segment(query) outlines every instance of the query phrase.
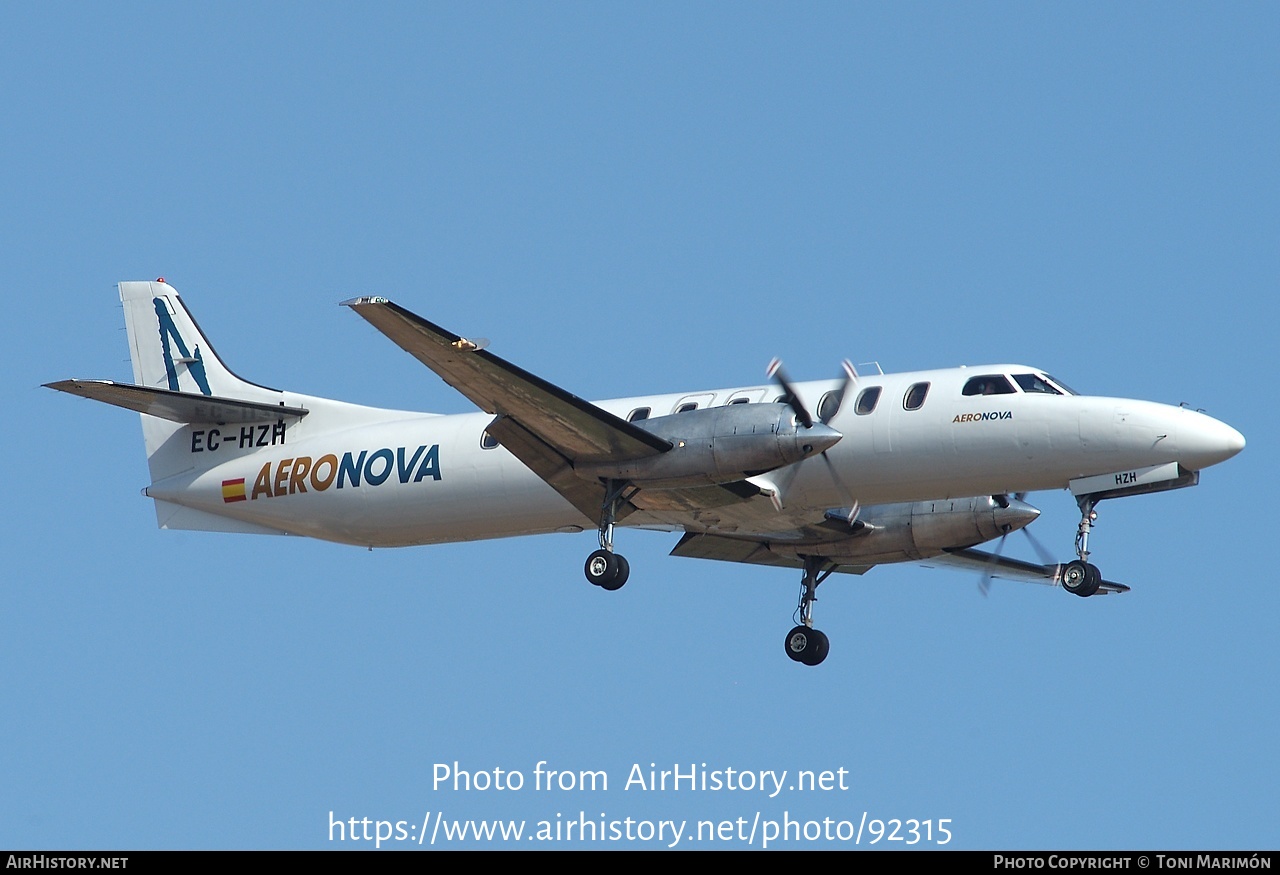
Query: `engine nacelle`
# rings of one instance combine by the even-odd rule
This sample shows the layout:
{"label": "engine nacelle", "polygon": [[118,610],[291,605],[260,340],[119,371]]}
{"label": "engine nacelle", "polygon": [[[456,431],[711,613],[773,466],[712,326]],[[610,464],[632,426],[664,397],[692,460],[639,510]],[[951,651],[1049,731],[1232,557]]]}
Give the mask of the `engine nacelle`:
{"label": "engine nacelle", "polygon": [[587,479],[626,480],[647,488],[670,488],[719,484],[739,480],[795,463],[823,451],[841,439],[841,433],[821,423],[808,427],[798,424],[792,408],[783,404],[737,404],[675,414],[634,422],[636,426],[671,442],[672,449],[662,454],[637,460],[579,464],[574,468],[577,474]]}
{"label": "engine nacelle", "polygon": [[1024,527],[1039,516],[1039,510],[1023,501],[1009,497],[979,496],[953,499],[880,505],[863,508],[847,539],[814,545],[771,544],[772,551],[792,555],[817,553],[844,564],[873,564],[927,559],[949,550],[971,547]]}

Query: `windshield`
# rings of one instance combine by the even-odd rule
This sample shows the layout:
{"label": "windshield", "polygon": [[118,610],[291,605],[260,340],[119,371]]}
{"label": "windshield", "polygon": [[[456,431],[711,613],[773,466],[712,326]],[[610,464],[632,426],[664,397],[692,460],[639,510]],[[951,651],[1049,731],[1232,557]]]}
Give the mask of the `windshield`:
{"label": "windshield", "polygon": [[1058,395],[1064,394],[1037,375],[1033,374],[1015,374],[1014,379],[1025,393],[1038,393]]}
{"label": "windshield", "polygon": [[1052,382],[1052,384],[1069,395],[1078,395],[1080,394],[1060,380],[1050,375],[1044,374],[1044,378]]}

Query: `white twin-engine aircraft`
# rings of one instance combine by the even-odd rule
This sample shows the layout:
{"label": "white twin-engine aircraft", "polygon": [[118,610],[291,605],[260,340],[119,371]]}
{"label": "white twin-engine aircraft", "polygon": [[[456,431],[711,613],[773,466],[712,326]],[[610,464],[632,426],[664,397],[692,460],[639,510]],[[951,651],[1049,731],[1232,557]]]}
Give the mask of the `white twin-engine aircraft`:
{"label": "white twin-engine aircraft", "polygon": [[[1078,596],[1128,591],[1089,563],[1089,536],[1100,500],[1196,485],[1200,470],[1230,458],[1246,445],[1240,432],[1197,411],[1144,401],[1084,396],[1037,368],[1004,364],[896,374],[859,374],[846,363],[842,380],[792,384],[774,362],[772,384],[587,402],[468,341],[380,297],[358,297],[344,303],[476,404],[483,413],[442,415],[371,408],[259,386],[236,377],[217,356],[173,288],[163,281],[120,283],[135,383],[66,380],[49,387],[140,412],[152,483],[143,492],[154,501],[160,528],[301,535],[374,548],[597,529],[600,547],[585,562],[586,579],[609,591],[626,583],[630,565],[614,548],[615,525],[684,533],[671,554],[801,569],[802,586],[785,653],[797,662],[815,666],[827,656],[829,639],[812,625],[816,588],[834,572],[862,574],[878,563],[926,560],[976,569],[985,588],[991,576],[1057,585]],[[1081,509],[1073,561],[1039,565],[973,549],[1028,525],[1040,512],[1022,499],[1028,491],[1069,488]]]}

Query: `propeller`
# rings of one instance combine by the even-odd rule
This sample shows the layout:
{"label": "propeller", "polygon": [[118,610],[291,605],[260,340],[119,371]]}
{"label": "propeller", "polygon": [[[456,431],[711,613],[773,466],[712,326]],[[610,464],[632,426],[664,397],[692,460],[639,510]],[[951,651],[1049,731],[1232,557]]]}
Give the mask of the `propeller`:
{"label": "propeller", "polygon": [[785,394],[782,401],[793,409],[800,424],[807,428],[812,427],[817,420],[826,426],[836,418],[846,398],[858,379],[856,370],[849,360],[842,360],[842,369],[845,375],[842,385],[831,397],[832,404],[819,403],[819,418],[815,420],[800,398],[793,385],[786,375],[781,360],[775,357],[770,361],[766,373],[778,382]]}
{"label": "propeller", "polygon": [[[775,357],[769,363],[766,374],[778,382],[785,394],[781,401],[789,406],[796,415],[798,423],[805,428],[812,428],[816,422],[827,425],[836,418],[847,397],[857,381],[856,369],[848,359],[841,361],[845,377],[838,391],[820,400],[817,420],[804,405],[793,385],[786,375],[780,359]],[[860,503],[853,497],[825,449],[820,454],[833,481],[850,508],[848,518],[850,527],[856,522]],[[776,483],[778,487],[772,498],[776,510],[782,511],[782,495],[787,490],[797,474],[802,461],[791,466]]]}
{"label": "propeller", "polygon": [[[1001,536],[982,573],[978,585],[980,591],[984,597],[989,595],[993,575],[1002,553],[1009,531],[1005,531]],[[1057,564],[1050,553],[1039,540],[1034,537],[1025,525],[1020,530],[1026,537],[1044,565],[1052,566]],[[1002,508],[1010,507],[1009,494],[992,495],[993,500]],[[1014,493],[1013,498],[1020,502],[1024,500],[1026,492]]]}

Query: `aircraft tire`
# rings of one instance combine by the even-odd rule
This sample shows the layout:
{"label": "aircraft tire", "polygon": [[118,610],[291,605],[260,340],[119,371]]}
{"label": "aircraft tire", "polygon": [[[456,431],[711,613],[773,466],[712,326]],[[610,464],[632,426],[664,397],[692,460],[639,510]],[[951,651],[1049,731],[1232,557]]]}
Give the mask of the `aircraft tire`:
{"label": "aircraft tire", "polygon": [[613,552],[601,549],[590,554],[584,566],[584,572],[587,579],[592,585],[608,588],[618,578],[619,564]]}
{"label": "aircraft tire", "polygon": [[829,652],[829,638],[822,632],[818,630],[812,630],[813,640],[810,647],[807,656],[802,660],[806,665],[815,666],[824,661]]}
{"label": "aircraft tire", "polygon": [[787,658],[798,663],[808,663],[810,654],[822,633],[814,631],[807,626],[797,626],[787,633],[786,641],[782,641],[787,650]]}
{"label": "aircraft tire", "polygon": [[1073,560],[1067,564],[1063,570],[1061,581],[1063,588],[1074,595],[1087,598],[1097,592],[1101,581],[1101,575],[1096,566],[1077,560]]}
{"label": "aircraft tire", "polygon": [[621,588],[627,581],[629,577],[629,563],[623,555],[619,554],[613,554],[615,560],[617,564],[617,569],[615,577],[611,582],[601,583],[600,586],[607,591],[615,591]]}
{"label": "aircraft tire", "polygon": [[1097,593],[1102,579],[1100,570],[1094,564],[1087,564],[1088,574],[1085,591],[1080,594],[1084,596],[1091,596]]}

